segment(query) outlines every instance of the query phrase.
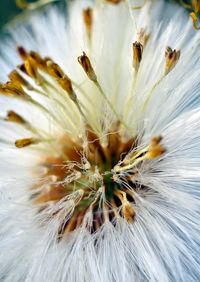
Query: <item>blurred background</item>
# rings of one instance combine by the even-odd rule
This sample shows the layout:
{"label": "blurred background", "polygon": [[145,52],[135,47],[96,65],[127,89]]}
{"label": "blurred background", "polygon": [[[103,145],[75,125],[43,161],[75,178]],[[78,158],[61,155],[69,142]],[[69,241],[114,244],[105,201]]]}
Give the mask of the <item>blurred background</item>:
{"label": "blurred background", "polygon": [[11,19],[13,19],[14,16],[20,12],[20,9],[18,8],[17,7],[15,0],[0,0],[0,28],[8,21]]}
{"label": "blurred background", "polygon": [[[1,29],[3,25],[7,23],[8,21],[13,19],[15,15],[17,15],[21,10],[17,7],[16,2],[16,0],[0,0],[0,29]],[[163,0],[166,1],[175,1],[183,4],[187,4],[184,6],[189,6],[187,5],[192,3],[192,0]],[[33,3],[33,2],[37,2],[37,0],[26,0],[26,2]],[[145,0],[142,0],[143,3]],[[200,0],[196,0],[199,1],[200,1]],[[69,1],[71,0],[67,0]],[[149,0],[146,0],[147,1]]]}
{"label": "blurred background", "polygon": [[[16,0],[0,0],[0,31],[2,27],[11,20],[23,10],[18,7],[16,3]],[[21,1],[19,0],[19,2],[34,3],[39,2],[37,1],[42,2],[42,0],[22,0]],[[45,2],[53,2],[57,3],[60,2],[64,2],[64,0],[43,0]],[[72,0],[68,0],[66,1],[70,1]]]}
{"label": "blurred background", "polygon": [[[17,7],[16,0],[0,0],[0,30],[4,24],[5,25],[8,21],[12,20],[17,14],[18,14],[23,10]],[[37,0],[26,0],[27,3],[33,3],[39,1]]]}

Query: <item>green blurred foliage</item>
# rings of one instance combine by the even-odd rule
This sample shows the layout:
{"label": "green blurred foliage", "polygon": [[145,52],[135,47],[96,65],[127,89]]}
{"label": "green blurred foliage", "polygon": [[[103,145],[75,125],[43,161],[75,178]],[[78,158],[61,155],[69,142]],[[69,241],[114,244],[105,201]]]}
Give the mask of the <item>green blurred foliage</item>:
{"label": "green blurred foliage", "polygon": [[[12,20],[17,14],[19,14],[22,10],[16,6],[16,0],[0,0],[0,30],[4,24],[5,25],[8,21]],[[37,2],[37,0],[26,0],[26,2],[33,3],[33,2]]]}
{"label": "green blurred foliage", "polygon": [[[22,9],[18,8],[16,2],[16,0],[0,0],[0,29],[8,22],[11,20],[17,15],[22,12]],[[38,0],[25,0],[25,2],[30,3],[38,2]],[[65,0],[51,0],[51,1],[56,3],[64,1]],[[66,0],[69,1],[71,0]]]}
{"label": "green blurred foliage", "polygon": [[10,20],[17,14],[20,12],[20,9],[18,9],[15,3],[15,0],[0,0],[0,28]]}

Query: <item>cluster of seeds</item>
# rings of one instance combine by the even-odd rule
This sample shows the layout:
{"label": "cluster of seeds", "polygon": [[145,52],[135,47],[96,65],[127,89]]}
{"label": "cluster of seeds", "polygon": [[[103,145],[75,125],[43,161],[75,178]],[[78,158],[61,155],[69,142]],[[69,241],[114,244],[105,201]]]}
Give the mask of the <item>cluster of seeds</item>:
{"label": "cluster of seeds", "polygon": [[[33,195],[31,199],[34,205],[38,205],[38,209],[41,213],[50,205],[66,201],[66,206],[71,194],[76,194],[76,200],[71,200],[72,205],[65,209],[65,218],[58,232],[61,236],[82,226],[87,227],[92,233],[99,229],[107,220],[114,224],[118,218],[124,218],[127,222],[132,223],[136,215],[135,208],[136,201],[135,194],[137,188],[137,174],[142,164],[160,156],[165,152],[162,142],[162,136],[152,137],[148,146],[138,151],[137,136],[125,139],[123,135],[128,126],[112,104],[99,83],[90,59],[85,52],[78,57],[78,61],[89,80],[94,84],[113,115],[114,120],[106,134],[106,142],[100,138],[97,131],[87,119],[84,109],[78,98],[74,89],[77,85],[50,57],[43,58],[37,53],[33,51],[28,52],[22,47],[18,47],[18,52],[23,62],[17,69],[10,73],[8,82],[0,85],[0,93],[23,100],[37,107],[45,113],[51,115],[54,120],[59,123],[56,116],[43,105],[34,99],[28,93],[35,91],[41,95],[48,96],[48,89],[61,94],[66,104],[71,101],[83,123],[82,136],[74,138],[66,133],[58,137],[56,143],[58,147],[56,156],[49,151],[46,156],[41,162],[41,166],[45,167],[45,172],[41,180],[33,188]],[[33,136],[16,140],[15,144],[17,148],[22,149],[28,146],[44,142],[46,137],[16,112],[10,110],[5,119],[25,127]],[[133,67],[137,76],[145,46],[150,36],[142,29],[138,34],[138,38],[133,44]],[[174,68],[180,57],[180,52],[167,47],[165,54],[166,62],[162,77],[155,84],[145,102],[144,106],[148,103],[153,91],[164,77]],[[89,42],[91,38],[93,19],[93,10],[89,8],[83,11],[83,19]],[[109,1],[116,4],[121,1]],[[57,212],[62,212],[62,207]],[[139,187],[145,190],[147,187]]]}

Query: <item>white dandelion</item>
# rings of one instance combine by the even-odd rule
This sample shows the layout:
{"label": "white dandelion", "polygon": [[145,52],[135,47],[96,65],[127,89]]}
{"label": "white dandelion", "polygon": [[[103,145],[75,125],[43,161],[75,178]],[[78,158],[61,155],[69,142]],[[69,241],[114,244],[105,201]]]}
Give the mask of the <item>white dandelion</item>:
{"label": "white dandelion", "polygon": [[70,281],[112,282],[131,281],[200,281],[199,235],[200,223],[199,215],[200,205],[199,193],[200,181],[200,37],[184,9],[161,0],[143,2],[135,8],[135,2],[114,0],[93,2],[76,0],[68,6],[67,11],[54,6],[31,12],[31,17],[19,19],[9,26],[0,44],[0,159],[0,281]]}

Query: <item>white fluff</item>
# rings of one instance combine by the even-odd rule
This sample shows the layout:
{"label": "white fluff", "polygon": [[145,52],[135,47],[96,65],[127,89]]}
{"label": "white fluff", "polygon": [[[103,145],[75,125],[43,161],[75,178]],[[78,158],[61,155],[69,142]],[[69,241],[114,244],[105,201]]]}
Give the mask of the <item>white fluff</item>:
{"label": "white fluff", "polygon": [[[6,282],[17,281],[36,282],[76,282],[115,282],[149,281],[169,282],[173,281],[196,282],[200,280],[200,257],[199,253],[200,239],[200,110],[200,68],[199,33],[193,30],[192,24],[184,10],[178,6],[160,0],[148,1],[139,11],[129,9],[136,1],[124,2],[118,5],[111,5],[100,1],[94,2],[75,0],[69,7],[68,12],[55,7],[51,7],[42,12],[34,12],[29,19],[16,21],[15,26],[8,28],[9,35],[0,42],[0,80],[6,81],[7,74],[20,62],[15,50],[16,46],[22,45],[29,50],[36,50],[43,56],[50,56],[64,69],[71,79],[79,84],[89,96],[90,102],[77,90],[78,99],[88,108],[86,114],[91,123],[98,128],[102,111],[108,109],[102,115],[107,128],[112,118],[107,105],[102,104],[102,98],[93,84],[87,78],[76,59],[84,51],[88,52],[87,38],[82,20],[82,8],[91,5],[94,10],[93,49],[90,58],[103,89],[117,111],[123,115],[125,121],[133,131],[128,134],[137,134],[141,147],[147,144],[152,136],[160,133],[163,137],[163,143],[167,150],[160,161],[156,159],[143,165],[136,180],[142,185],[148,186],[149,190],[145,194],[138,189],[136,193],[136,218],[133,224],[129,224],[123,219],[118,219],[115,227],[109,222],[104,224],[95,234],[91,234],[83,228],[78,229],[57,244],[56,237],[59,224],[62,219],[58,217],[50,218],[55,208],[51,206],[46,212],[46,219],[36,212],[36,208],[30,201],[30,188],[41,177],[42,168],[38,165],[45,150],[56,150],[45,145],[38,150],[36,145],[20,150],[14,147],[15,140],[26,136],[27,132],[21,127],[0,120],[0,280]],[[82,122],[73,106],[67,113],[69,120],[75,118],[75,127],[66,121],[65,112],[60,111],[52,100],[42,101],[59,119],[58,124],[33,106],[11,99],[0,97],[0,113],[2,118],[8,109],[19,109],[20,114],[41,130],[54,137],[63,132],[69,132],[73,135],[79,135]],[[131,86],[133,77],[132,62],[132,45],[140,28],[147,28],[150,38],[144,51],[135,88],[135,97],[127,113],[126,98]],[[142,106],[149,92],[161,75],[165,64],[164,54],[166,46],[181,50],[181,57],[174,69],[167,75],[155,89],[148,107],[142,112]],[[78,201],[79,195],[73,195],[68,204],[73,211],[73,201]],[[65,202],[58,202],[60,206],[64,205],[66,209]],[[102,139],[107,129],[101,133]]]}

